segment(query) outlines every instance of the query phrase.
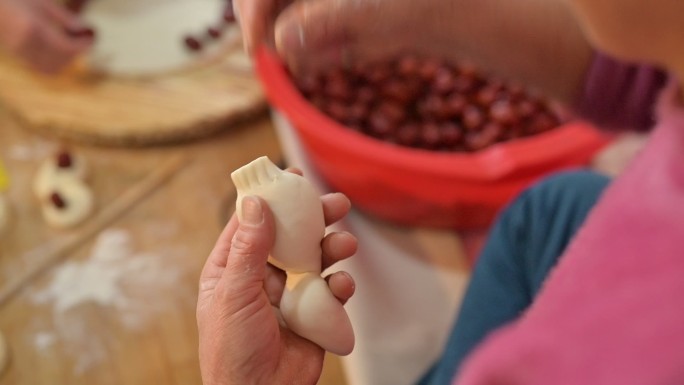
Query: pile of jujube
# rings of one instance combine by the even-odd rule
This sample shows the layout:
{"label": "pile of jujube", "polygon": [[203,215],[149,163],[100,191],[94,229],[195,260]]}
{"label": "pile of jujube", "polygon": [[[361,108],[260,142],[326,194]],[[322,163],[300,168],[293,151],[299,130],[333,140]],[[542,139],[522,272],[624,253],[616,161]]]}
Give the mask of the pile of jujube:
{"label": "pile of jujube", "polygon": [[454,66],[432,59],[424,59],[407,56],[390,62],[371,64],[345,70],[337,68],[318,75],[309,74],[296,77],[296,84],[305,97],[320,110],[345,126],[376,138],[401,145],[431,150],[468,152],[480,150],[496,143],[533,135],[553,129],[560,125],[560,119],[546,100],[532,95],[521,87],[488,78],[469,65]]}

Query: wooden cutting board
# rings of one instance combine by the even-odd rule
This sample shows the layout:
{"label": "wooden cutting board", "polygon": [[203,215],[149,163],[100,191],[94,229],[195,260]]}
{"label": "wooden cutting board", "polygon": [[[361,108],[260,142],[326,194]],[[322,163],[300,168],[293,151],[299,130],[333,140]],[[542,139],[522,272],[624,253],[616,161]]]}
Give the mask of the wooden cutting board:
{"label": "wooden cutting board", "polygon": [[[191,160],[163,185],[163,189],[149,195],[105,230],[121,230],[131,235],[131,255],[155,255],[165,262],[140,288],[131,287],[125,297],[132,304],[145,304],[133,312],[121,312],[112,306],[84,303],[62,315],[55,311],[54,302],[36,303],[34,296],[52,282],[54,271],[47,271],[31,280],[22,291],[0,308],[0,331],[6,338],[10,353],[10,362],[4,373],[0,373],[0,385],[98,385],[201,384],[197,351],[198,341],[195,313],[199,273],[226,220],[226,210],[235,203],[234,189],[228,173],[262,154],[276,160],[282,156],[279,143],[268,117],[247,122],[244,129],[227,130],[207,140],[197,141],[180,146],[151,147],[141,151],[129,148],[74,145],[73,150],[88,159],[92,177],[88,180],[97,198],[96,215],[75,230],[51,230],[43,221],[31,191],[32,178],[45,156],[49,156],[58,144],[39,137],[8,116],[0,105],[0,155],[12,179],[8,196],[13,208],[12,227],[0,241],[0,288],[6,286],[9,280],[30,270],[44,257],[45,245],[83,231],[127,191],[161,170],[170,158],[180,156]],[[319,385],[346,385],[338,356],[328,356]],[[82,263],[92,256],[95,236],[67,256],[63,263]],[[170,287],[157,286],[158,277],[170,271],[179,273]],[[125,314],[139,315],[144,322],[136,325],[125,322]],[[133,277],[141,277],[139,271],[131,273]],[[86,364],[79,373],[79,363]]]}
{"label": "wooden cutting board", "polygon": [[239,39],[234,39],[217,58],[181,72],[152,78],[132,79],[115,78],[90,73],[77,64],[55,78],[37,74],[15,59],[0,54],[0,101],[28,127],[59,138],[104,145],[138,146],[171,143],[202,137],[230,127],[250,117],[263,113],[266,109],[266,103],[258,81],[253,74],[248,57],[244,54]]}

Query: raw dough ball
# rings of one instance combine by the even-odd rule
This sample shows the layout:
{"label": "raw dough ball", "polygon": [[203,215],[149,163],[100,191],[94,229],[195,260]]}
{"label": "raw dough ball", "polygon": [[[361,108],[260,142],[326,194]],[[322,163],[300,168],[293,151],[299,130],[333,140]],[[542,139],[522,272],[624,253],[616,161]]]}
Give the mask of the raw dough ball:
{"label": "raw dough ball", "polygon": [[[225,26],[221,39],[214,40],[208,37],[207,28],[221,26],[226,0],[98,0],[90,3],[85,9],[83,15],[85,22],[93,26],[97,32],[95,43],[87,58],[90,67],[113,75],[130,76],[156,75],[167,72],[180,70],[220,54],[222,45],[219,41],[226,41],[227,35],[238,36],[237,26]],[[188,35],[202,40],[202,49],[194,52],[185,45],[184,40]]]}
{"label": "raw dough ball", "polygon": [[9,361],[9,350],[6,343],[5,339],[2,333],[0,331],[0,376],[2,375]]}
{"label": "raw dough ball", "polygon": [[84,158],[67,152],[61,152],[44,161],[40,167],[34,181],[34,193],[39,199],[43,199],[49,197],[53,190],[55,185],[59,183],[59,179],[66,178],[74,179],[82,181],[87,177],[87,166]]}
{"label": "raw dough ball", "polygon": [[8,227],[10,218],[9,205],[5,196],[0,193],[0,234],[1,236]]}
{"label": "raw dough ball", "polygon": [[54,186],[53,190],[48,197],[43,199],[42,210],[43,216],[47,224],[56,228],[69,228],[77,225],[87,218],[92,212],[94,207],[94,199],[91,191],[85,184],[75,179],[69,178],[60,180],[60,183]]}

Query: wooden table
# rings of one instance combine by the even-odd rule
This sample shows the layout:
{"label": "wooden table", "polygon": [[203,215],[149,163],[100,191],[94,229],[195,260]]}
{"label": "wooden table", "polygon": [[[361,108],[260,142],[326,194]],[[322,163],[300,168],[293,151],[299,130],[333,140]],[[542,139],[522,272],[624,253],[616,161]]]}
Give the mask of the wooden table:
{"label": "wooden table", "polygon": [[[151,255],[163,262],[155,266],[149,277],[129,277],[138,284],[125,293],[130,311],[123,314],[118,307],[85,303],[62,313],[56,311],[52,302],[38,303],[36,298],[54,278],[55,270],[67,263],[79,263],[91,257],[94,239],[90,239],[58,265],[35,279],[0,309],[0,329],[6,336],[11,352],[11,363],[4,375],[0,375],[0,384],[17,385],[141,384],[188,385],[201,383],[198,367],[195,310],[198,275],[208,253],[224,224],[235,198],[229,172],[260,155],[280,159],[281,151],[269,119],[264,117],[208,139],[182,145],[144,149],[109,148],[73,145],[74,150],[87,157],[91,166],[91,180],[100,209],[113,200],[129,186],[138,182],[167,159],[183,154],[190,160],[168,183],[127,212],[105,231],[116,229],[130,235],[132,251],[139,255]],[[0,155],[13,178],[9,195],[14,210],[13,227],[8,237],[0,240],[0,281],[4,281],[31,266],[41,252],[41,245],[66,234],[46,227],[30,190],[33,175],[40,161],[58,145],[48,137],[38,135],[23,128],[5,111],[0,108]],[[320,384],[341,385],[345,383],[338,361],[332,357],[327,362]],[[172,279],[159,280],[164,274]]]}

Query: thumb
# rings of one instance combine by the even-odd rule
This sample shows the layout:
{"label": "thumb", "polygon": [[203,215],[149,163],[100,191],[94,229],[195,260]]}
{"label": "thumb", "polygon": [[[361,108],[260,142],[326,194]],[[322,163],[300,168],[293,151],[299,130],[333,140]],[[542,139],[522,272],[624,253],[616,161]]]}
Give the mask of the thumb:
{"label": "thumb", "polygon": [[40,8],[49,19],[60,27],[67,30],[80,30],[87,27],[80,18],[73,13],[67,10],[67,8],[54,0],[40,0],[38,4]]}
{"label": "thumb", "polygon": [[384,7],[377,1],[358,1],[320,0],[294,3],[281,14],[276,21],[275,30],[276,49],[293,71],[298,72],[305,70],[317,71],[332,66],[347,66],[354,62],[372,60],[380,56],[389,54],[388,50],[394,50],[390,43],[376,44],[381,40],[386,40],[381,36],[391,33],[381,25],[383,19],[379,14]]}
{"label": "thumb", "polygon": [[273,246],[275,238],[274,222],[272,214],[265,201],[255,196],[247,196],[242,199],[239,215],[239,225],[232,239],[226,262],[226,267],[219,283],[227,293],[237,294],[237,298],[251,289],[255,289],[260,292],[265,278],[267,261],[270,251]]}

